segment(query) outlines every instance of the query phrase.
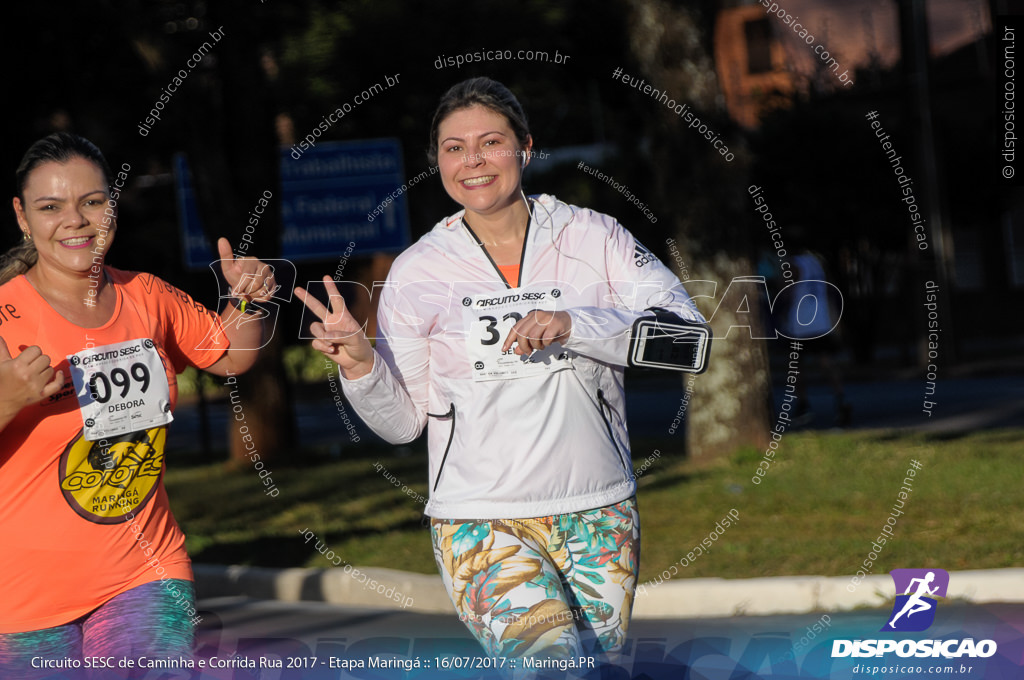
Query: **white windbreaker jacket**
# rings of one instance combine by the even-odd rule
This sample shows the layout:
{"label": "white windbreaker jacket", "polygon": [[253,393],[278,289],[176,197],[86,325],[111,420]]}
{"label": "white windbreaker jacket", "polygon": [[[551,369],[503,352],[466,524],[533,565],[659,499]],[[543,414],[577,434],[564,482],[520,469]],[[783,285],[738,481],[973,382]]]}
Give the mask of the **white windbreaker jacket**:
{"label": "white windbreaker jacket", "polygon": [[[690,320],[704,321],[677,278],[612,217],[540,195],[531,200],[532,216],[525,241],[518,288],[509,288],[490,258],[462,221],[463,210],[442,221],[395,260],[380,298],[375,362],[371,373],[353,381],[341,379],[345,393],[365,423],[385,440],[398,444],[416,439],[428,422],[430,497],[425,514],[442,519],[505,519],[538,517],[586,510],[619,502],[635,494],[624,405],[623,381],[632,324],[650,306],[662,307]],[[533,309],[569,311],[573,322],[569,339],[525,358],[499,351],[514,322]]]}

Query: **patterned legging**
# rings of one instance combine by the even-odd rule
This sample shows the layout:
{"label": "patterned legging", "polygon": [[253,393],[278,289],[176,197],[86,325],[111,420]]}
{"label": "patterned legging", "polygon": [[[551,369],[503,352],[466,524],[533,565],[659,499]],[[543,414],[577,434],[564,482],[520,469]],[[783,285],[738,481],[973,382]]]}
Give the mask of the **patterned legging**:
{"label": "patterned legging", "polygon": [[[192,658],[194,639],[194,627],[186,611],[187,607],[194,607],[194,593],[191,581],[168,579],[166,584],[156,581],[133,588],[113,598],[82,618],[65,625],[21,633],[0,634],[0,678],[24,680],[120,680],[144,677],[148,672],[137,668],[130,670],[116,667],[118,660],[124,658],[136,661],[141,657],[153,659]],[[115,668],[85,670],[83,657],[113,657]],[[190,671],[181,669],[169,670],[149,670],[150,677],[173,678],[190,676]],[[39,660],[60,662],[66,667],[58,669],[32,668],[41,665]],[[68,663],[78,661],[78,669],[67,668]],[[186,596],[175,598],[173,590]]]}
{"label": "patterned legging", "polygon": [[474,636],[491,656],[563,659],[586,655],[614,664],[626,638],[638,573],[640,536],[635,497],[607,507],[547,517],[512,520],[430,520],[435,559],[456,610]]}

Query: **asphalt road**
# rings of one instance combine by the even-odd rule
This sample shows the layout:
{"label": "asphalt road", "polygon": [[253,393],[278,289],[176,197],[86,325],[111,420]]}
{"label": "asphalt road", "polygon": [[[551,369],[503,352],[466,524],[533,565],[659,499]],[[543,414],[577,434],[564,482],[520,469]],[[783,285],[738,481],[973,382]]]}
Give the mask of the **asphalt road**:
{"label": "asphalt road", "polygon": [[[1021,661],[1024,648],[1024,604],[965,605],[941,604],[931,627],[923,633],[878,633],[890,612],[878,610],[711,619],[640,619],[633,621],[618,678],[691,678],[704,680],[825,678],[845,680],[872,675],[860,665],[922,667],[922,672],[875,672],[874,678],[979,678],[994,680],[1024,677]],[[198,655],[206,660],[245,656],[264,668],[213,669],[207,677],[234,680],[319,680],[351,678],[475,678],[492,676],[479,670],[437,669],[440,664],[486,663],[479,647],[455,616],[341,607],[315,602],[258,601],[232,597],[201,600],[198,607],[203,618],[200,628]],[[831,658],[834,639],[962,639],[971,637],[978,642],[992,638],[998,647],[992,658],[901,658],[892,653],[883,658]],[[344,669],[341,661],[370,664],[372,660],[396,659],[411,665],[417,658],[422,667],[418,670]],[[278,660],[298,667],[268,668]]]}

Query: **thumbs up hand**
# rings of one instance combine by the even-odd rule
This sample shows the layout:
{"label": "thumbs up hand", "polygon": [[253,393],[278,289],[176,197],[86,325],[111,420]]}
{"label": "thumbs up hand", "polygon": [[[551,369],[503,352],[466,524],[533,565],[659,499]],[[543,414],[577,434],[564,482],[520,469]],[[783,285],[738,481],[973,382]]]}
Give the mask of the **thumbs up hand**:
{"label": "thumbs up hand", "polygon": [[217,243],[219,253],[221,260],[222,271],[234,297],[248,301],[254,301],[261,302],[270,299],[280,287],[275,283],[274,268],[253,257],[235,257],[227,239],[221,237]]}
{"label": "thumbs up hand", "polygon": [[52,369],[49,357],[43,354],[38,346],[29,346],[16,357],[12,356],[4,339],[0,336],[0,396],[0,410],[13,415],[25,407],[39,402],[58,392],[64,384],[64,372]]}

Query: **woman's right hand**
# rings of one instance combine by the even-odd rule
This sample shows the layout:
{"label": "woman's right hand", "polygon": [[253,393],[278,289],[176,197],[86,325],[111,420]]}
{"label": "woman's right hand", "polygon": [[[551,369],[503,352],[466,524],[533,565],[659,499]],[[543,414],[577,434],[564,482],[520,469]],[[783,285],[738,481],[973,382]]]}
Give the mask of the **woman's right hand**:
{"label": "woman's right hand", "polygon": [[60,390],[64,383],[63,371],[52,369],[49,359],[38,346],[28,346],[16,358],[12,356],[4,339],[0,336],[0,391],[3,395],[0,405],[3,416],[13,417],[23,408],[46,399]]}
{"label": "woman's right hand", "polygon": [[300,286],[295,289],[297,296],[321,321],[311,324],[311,331],[315,339],[312,344],[313,348],[323,353],[338,364],[344,377],[350,380],[359,378],[371,372],[374,361],[374,353],[360,323],[350,314],[333,280],[326,275],[323,279],[329,296],[329,308],[325,306]]}

